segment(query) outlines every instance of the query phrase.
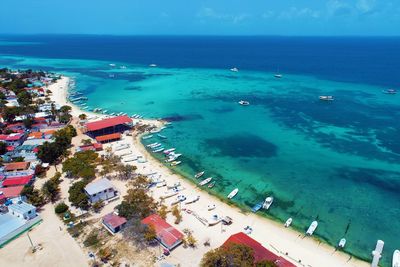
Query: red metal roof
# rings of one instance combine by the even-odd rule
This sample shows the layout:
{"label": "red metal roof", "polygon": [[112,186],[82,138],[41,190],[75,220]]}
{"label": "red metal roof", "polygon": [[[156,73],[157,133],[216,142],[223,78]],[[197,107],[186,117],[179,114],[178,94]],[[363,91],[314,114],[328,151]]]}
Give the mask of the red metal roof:
{"label": "red metal roof", "polygon": [[29,183],[33,177],[33,175],[26,175],[28,176],[23,176],[8,178],[7,179],[3,181],[2,186],[7,187],[5,186],[10,186],[25,185]]}
{"label": "red metal roof", "polygon": [[6,198],[11,198],[19,196],[24,187],[23,185],[19,185],[21,186],[16,186],[4,188],[0,188],[0,192],[2,192],[2,194],[0,194],[0,196],[4,196]]}
{"label": "red metal roof", "polygon": [[113,213],[109,213],[103,217],[103,222],[108,224],[109,225],[113,228],[115,229],[117,227],[122,225],[128,221],[123,217],[117,215]]}
{"label": "red metal roof", "polygon": [[96,141],[99,142],[103,142],[111,140],[119,139],[121,138],[121,134],[119,133],[114,133],[112,134],[104,135],[96,137]]}
{"label": "red metal roof", "polygon": [[296,267],[296,265],[281,257],[275,254],[264,247],[258,242],[242,232],[233,235],[228,238],[222,246],[226,247],[233,243],[236,244],[242,244],[252,248],[254,252],[255,263],[260,261],[265,260],[274,262],[278,267]]}
{"label": "red metal roof", "polygon": [[1,134],[0,136],[0,140],[7,141],[15,141],[19,140],[24,137],[24,134],[14,133],[13,134],[7,135]]}
{"label": "red metal roof", "polygon": [[5,164],[4,170],[7,171],[24,170],[28,169],[28,168],[30,164],[29,162],[11,162],[13,163],[9,163]]}
{"label": "red metal roof", "polygon": [[116,116],[118,117],[109,118],[98,121],[86,123],[86,127],[87,131],[94,131],[110,127],[122,124],[131,123],[132,123],[132,119],[127,116]]}
{"label": "red metal roof", "polygon": [[154,227],[158,238],[162,241],[161,242],[169,248],[173,248],[177,243],[181,241],[184,235],[175,228],[169,224],[164,220],[157,214],[154,214],[147,217],[142,220],[142,224],[151,225]]}

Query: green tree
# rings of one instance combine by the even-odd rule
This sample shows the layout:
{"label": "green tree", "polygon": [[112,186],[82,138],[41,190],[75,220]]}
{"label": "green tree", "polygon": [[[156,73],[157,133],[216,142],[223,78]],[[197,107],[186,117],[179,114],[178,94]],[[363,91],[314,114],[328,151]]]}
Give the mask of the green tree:
{"label": "green tree", "polygon": [[55,206],[55,213],[60,214],[64,213],[69,209],[68,205],[67,205],[63,202],[60,203]]}
{"label": "green tree", "polygon": [[19,93],[18,92],[17,99],[19,104],[23,106],[29,106],[32,102],[32,96],[26,91],[24,90]]}
{"label": "green tree", "polygon": [[88,182],[84,181],[79,181],[72,184],[68,191],[69,195],[69,200],[72,204],[73,206],[84,209],[88,209],[89,205],[88,198],[89,197],[85,194],[84,189]]}
{"label": "green tree", "polygon": [[85,114],[81,114],[77,117],[81,120],[86,120],[87,119],[87,115]]}
{"label": "green tree", "polygon": [[202,259],[200,265],[203,267],[215,267],[213,266],[222,267],[254,267],[254,253],[253,249],[245,245],[237,244],[231,244],[226,247],[220,247],[216,249],[210,251],[205,254]]}
{"label": "green tree", "polygon": [[23,189],[21,193],[22,196],[26,196],[28,201],[28,202],[37,207],[45,204],[44,197],[41,195],[39,190],[33,188],[35,187],[28,185],[26,185]]}
{"label": "green tree", "polygon": [[136,166],[121,164],[119,164],[116,169],[118,173],[118,176],[120,180],[128,180],[132,178],[137,168]]}
{"label": "green tree", "polygon": [[153,225],[148,225],[147,224],[146,229],[144,233],[144,237],[146,241],[151,242],[155,240],[157,236],[156,231]]}
{"label": "green tree", "polygon": [[67,172],[69,176],[76,177],[81,177],[88,180],[95,177],[95,169],[96,167],[95,162],[99,155],[93,151],[89,150],[87,151],[77,152],[74,156],[64,161],[62,168],[63,172]]}
{"label": "green tree", "polygon": [[279,266],[272,261],[264,260],[263,260],[258,262],[254,265],[257,267],[277,267]]}
{"label": "green tree", "polygon": [[54,176],[43,184],[42,189],[42,193],[46,199],[51,201],[54,202],[58,200],[60,192],[60,188],[59,188],[61,173],[57,172]]}

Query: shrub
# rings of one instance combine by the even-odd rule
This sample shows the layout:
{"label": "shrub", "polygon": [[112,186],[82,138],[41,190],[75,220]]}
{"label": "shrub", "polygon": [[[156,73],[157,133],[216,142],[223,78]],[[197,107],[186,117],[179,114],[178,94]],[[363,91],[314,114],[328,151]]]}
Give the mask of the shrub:
{"label": "shrub", "polygon": [[61,214],[65,212],[69,209],[68,204],[67,206],[64,202],[60,202],[62,203],[57,204],[55,208],[55,213],[60,214]]}

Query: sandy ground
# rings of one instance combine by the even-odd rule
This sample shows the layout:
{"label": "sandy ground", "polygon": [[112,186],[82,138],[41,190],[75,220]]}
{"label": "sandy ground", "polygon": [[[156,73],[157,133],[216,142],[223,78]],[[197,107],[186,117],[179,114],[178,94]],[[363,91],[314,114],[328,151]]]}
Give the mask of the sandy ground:
{"label": "sandy ground", "polygon": [[[127,152],[135,156],[143,155],[147,160],[144,164],[134,161],[130,163],[138,167],[138,173],[145,174],[155,173],[171,185],[179,181],[185,189],[180,193],[188,197],[200,195],[200,200],[192,204],[181,204],[181,210],[185,208],[194,211],[202,217],[209,218],[213,215],[226,216],[233,218],[233,224],[229,226],[223,226],[219,224],[209,227],[205,226],[191,214],[182,211],[183,220],[179,225],[175,225],[179,230],[190,229],[198,242],[197,248],[185,248],[181,245],[173,251],[166,261],[184,266],[198,266],[203,254],[209,250],[218,247],[231,235],[243,231],[243,227],[250,226],[254,229],[250,236],[272,251],[284,257],[300,266],[322,266],[326,267],[351,266],[370,266],[366,263],[349,257],[346,253],[335,252],[334,248],[318,242],[309,237],[303,239],[303,235],[293,230],[285,228],[280,224],[253,214],[245,214],[237,208],[223,203],[183,178],[174,174],[167,168],[149,155],[137,137],[128,136],[124,135],[123,140],[118,143],[125,143],[131,145],[127,150],[115,152],[121,154]],[[58,228],[61,223],[54,213],[52,208],[48,209],[41,213],[44,222],[33,230],[31,235],[35,241],[45,244],[43,251],[50,249],[46,244],[56,243],[50,253],[46,253],[45,257],[35,260],[38,264],[29,266],[51,266],[55,259],[60,263],[68,263],[68,266],[82,266],[86,265],[85,256],[77,244],[64,230],[60,232]],[[18,257],[26,259],[25,263],[31,258],[40,258],[36,256],[30,256],[26,254],[29,247],[26,238],[22,237],[8,245],[14,252],[10,253],[0,250],[0,267],[2,260]],[[65,97],[68,82],[68,78],[63,77],[59,82],[49,87],[53,93],[52,99],[62,105],[67,104]],[[121,199],[111,202],[95,217],[99,217],[113,210],[116,205],[120,203]],[[151,193],[154,198],[158,199],[168,189],[164,188],[152,188]],[[115,181],[112,182],[123,195],[127,190],[125,182]],[[69,186],[65,180],[61,185],[64,197]],[[77,116],[83,112],[73,105],[72,115]],[[164,200],[166,206],[171,207],[171,202],[177,196]],[[216,209],[212,211],[207,210],[208,204],[216,204]],[[169,214],[167,221],[173,225],[174,219]],[[203,243],[209,239],[211,246],[204,247]],[[76,265],[71,262],[72,258],[78,261]],[[149,123],[155,123],[159,125],[158,121],[145,121]],[[35,232],[39,233],[37,237],[33,236]],[[115,142],[108,146],[116,146]],[[66,245],[65,250],[60,247]]]}

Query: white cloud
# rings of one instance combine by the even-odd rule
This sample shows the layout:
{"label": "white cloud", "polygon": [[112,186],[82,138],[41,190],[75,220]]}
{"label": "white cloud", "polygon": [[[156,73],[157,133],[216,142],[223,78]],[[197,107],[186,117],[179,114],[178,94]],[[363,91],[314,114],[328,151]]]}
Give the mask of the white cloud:
{"label": "white cloud", "polygon": [[311,9],[307,7],[303,8],[291,7],[290,9],[282,11],[279,15],[278,17],[282,19],[287,19],[306,18],[319,18],[320,16],[320,12],[316,10]]}
{"label": "white cloud", "polygon": [[356,4],[356,8],[363,13],[367,13],[371,12],[375,9],[376,3],[376,1],[374,0],[358,0]]}
{"label": "white cloud", "polygon": [[198,12],[197,17],[202,18],[208,18],[220,20],[229,21],[233,23],[239,23],[251,17],[249,14],[243,13],[239,14],[219,13],[214,10],[214,9],[206,7],[207,8],[203,8]]}

